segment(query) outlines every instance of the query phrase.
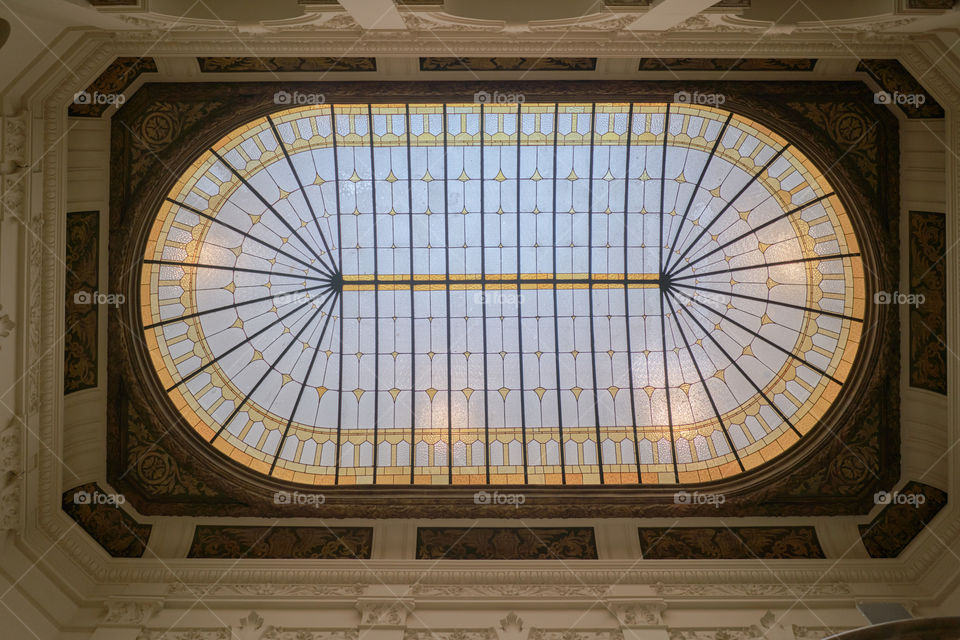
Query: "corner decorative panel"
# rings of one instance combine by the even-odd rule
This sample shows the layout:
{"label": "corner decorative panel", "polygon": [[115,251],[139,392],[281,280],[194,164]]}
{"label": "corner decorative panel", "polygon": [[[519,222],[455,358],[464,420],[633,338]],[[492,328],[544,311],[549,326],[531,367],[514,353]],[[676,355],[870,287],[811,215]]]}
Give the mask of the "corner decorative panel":
{"label": "corner decorative panel", "polygon": [[113,557],[138,558],[143,556],[152,528],[150,524],[140,524],[118,505],[124,502],[123,495],[104,492],[96,483],[86,483],[64,492],[62,499],[62,509],[102,547]]}
{"label": "corner decorative panel", "polygon": [[[927,94],[920,82],[897,60],[885,59],[864,59],[857,65],[857,70],[868,73],[881,87],[895,104],[910,118],[945,118],[945,113],[942,107],[931,95]],[[917,99],[906,99],[910,96],[923,96]],[[896,96],[906,96],[901,102]]]}
{"label": "corner decorative panel", "polygon": [[111,106],[117,101],[117,97],[138,78],[143,72],[157,72],[157,66],[155,60],[150,57],[118,57],[107,68],[87,89],[76,97],[68,109],[68,115],[72,117],[99,117]]}
{"label": "corner decorative panel", "polygon": [[872,558],[896,558],[910,543],[932,520],[947,502],[947,494],[938,488],[915,481],[909,481],[900,491],[888,493],[884,492],[882,499],[887,504],[870,524],[859,525],[861,540]]}

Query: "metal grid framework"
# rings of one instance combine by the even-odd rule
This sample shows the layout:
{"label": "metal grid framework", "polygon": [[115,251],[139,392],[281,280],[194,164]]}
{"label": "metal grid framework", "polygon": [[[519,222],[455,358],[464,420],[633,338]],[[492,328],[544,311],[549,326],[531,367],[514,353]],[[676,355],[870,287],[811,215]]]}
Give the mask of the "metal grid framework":
{"label": "metal grid framework", "polygon": [[841,390],[857,352],[864,308],[864,280],[857,241],[841,202],[813,164],[779,135],[740,115],[708,107],[658,103],[320,105],[286,110],[239,127],[202,155],[174,186],[157,215],[145,251],[141,281],[143,328],[160,381],[188,424],[220,451],[257,472],[305,484],[665,484],[716,480],[738,474],[777,456],[814,428]]}

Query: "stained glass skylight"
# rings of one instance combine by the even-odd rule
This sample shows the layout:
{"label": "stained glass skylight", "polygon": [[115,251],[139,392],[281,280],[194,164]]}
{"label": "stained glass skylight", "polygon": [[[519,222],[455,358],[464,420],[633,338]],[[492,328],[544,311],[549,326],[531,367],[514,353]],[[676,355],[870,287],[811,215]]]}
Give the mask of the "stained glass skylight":
{"label": "stained glass skylight", "polygon": [[239,127],[198,158],[167,195],[149,237],[142,267],[141,298],[145,336],[159,379],[188,424],[213,447],[259,473],[306,484],[666,484],[715,480],[741,473],[776,457],[811,431],[841,391],[857,352],[864,309],[864,283],[858,243],[842,204],[821,172],[788,141],[754,121],[716,108],[662,103],[528,103],[516,104],[315,105],[283,111]]}

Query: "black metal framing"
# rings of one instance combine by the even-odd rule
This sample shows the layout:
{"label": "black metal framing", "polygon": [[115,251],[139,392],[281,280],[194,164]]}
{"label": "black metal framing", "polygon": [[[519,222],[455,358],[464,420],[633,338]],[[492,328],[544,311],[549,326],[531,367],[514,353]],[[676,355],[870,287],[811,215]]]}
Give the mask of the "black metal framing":
{"label": "black metal framing", "polygon": [[[663,370],[675,481],[680,482],[671,401],[666,328],[670,317],[696,370],[724,436],[740,468],[744,468],[694,352],[684,324],[696,326],[791,429],[800,435],[791,421],[729,353],[691,309],[701,308],[764,342],[831,381],[843,384],[827,372],[683,290],[700,291],[859,322],[864,319],[819,308],[711,288],[709,284],[688,284],[682,281],[784,265],[853,258],[861,255],[855,252],[714,269],[697,273],[693,266],[740,240],[834,195],[830,192],[780,214],[754,228],[716,246],[697,247],[700,240],[749,187],[791,146],[781,147],[701,229],[693,239],[685,238],[683,251],[678,251],[678,242],[694,200],[730,122],[732,114],[724,121],[673,234],[664,228],[667,214],[664,201],[671,106],[665,109],[661,162],[659,228],[659,273],[651,277],[630,278],[628,256],[630,160],[635,105],[629,105],[625,165],[622,278],[597,277],[593,263],[593,197],[596,103],[591,107],[590,164],[588,183],[588,274],[586,278],[560,278],[557,271],[557,225],[555,212],[553,226],[553,277],[522,278],[520,180],[522,104],[517,106],[517,211],[516,232],[517,272],[514,277],[487,278],[484,189],[480,190],[481,277],[455,280],[450,276],[449,187],[447,104],[443,104],[445,276],[415,279],[410,107],[405,109],[410,248],[410,279],[388,280],[393,285],[409,285],[411,320],[411,417],[409,457],[411,483],[416,477],[416,337],[415,290],[421,286],[443,285],[446,294],[447,384],[447,478],[453,480],[452,370],[450,301],[452,285],[478,284],[485,294],[488,284],[515,286],[519,297],[524,284],[552,284],[554,305],[555,361],[561,479],[566,484],[563,407],[560,396],[559,310],[558,290],[565,285],[585,285],[588,295],[597,461],[600,483],[604,484],[602,442],[597,383],[594,289],[598,284],[623,286],[632,420],[638,483],[642,482],[632,359],[629,289],[640,284],[658,286]],[[301,190],[323,246],[325,258],[222,156],[212,149],[208,150],[281,222],[316,261],[308,262],[255,236],[188,205],[168,198],[169,202],[258,243],[305,267],[304,274],[169,260],[144,260],[145,264],[200,269],[225,270],[303,280],[302,293],[318,292],[322,297],[312,313],[302,313],[316,298],[310,295],[252,335],[181,378],[167,390],[171,391],[297,312],[295,323],[309,317],[209,441],[219,437],[271,372],[329,304],[310,363],[273,458],[269,474],[274,471],[317,358],[319,347],[338,308],[340,344],[344,339],[343,295],[352,285],[374,288],[375,338],[375,378],[379,379],[379,295],[382,282],[378,259],[375,153],[372,104],[367,105],[373,208],[373,276],[344,280],[336,112],[330,107],[337,223],[336,260],[305,188],[273,119],[267,116],[268,124]],[[518,310],[520,401],[524,482],[528,481],[528,451],[523,361],[523,307]],[[487,313],[483,306],[484,466],[490,483]],[[338,389],[335,466],[335,483],[340,480],[343,410],[343,348],[338,349]],[[291,292],[269,295],[195,312],[145,325],[147,330],[203,315],[275,298]],[[559,103],[554,104],[552,203],[555,210],[557,203]],[[379,465],[379,388],[374,397],[373,482]],[[480,180],[484,180],[485,108],[480,105]]]}

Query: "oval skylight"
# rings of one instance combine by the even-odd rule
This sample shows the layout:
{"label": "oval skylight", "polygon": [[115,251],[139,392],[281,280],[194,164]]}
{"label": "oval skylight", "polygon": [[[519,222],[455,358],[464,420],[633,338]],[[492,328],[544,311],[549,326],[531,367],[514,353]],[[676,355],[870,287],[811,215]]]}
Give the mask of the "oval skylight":
{"label": "oval skylight", "polygon": [[864,309],[864,282],[858,244],[842,204],[817,168],[781,136],[740,115],[707,107],[661,103],[321,105],[283,111],[239,127],[203,154],[177,182],[157,214],[145,251],[140,291],[145,335],[160,380],[188,424],[215,448],[259,473],[306,484],[663,484],[716,480],[746,471],[779,455],[811,431],[841,391],[857,352]]}

